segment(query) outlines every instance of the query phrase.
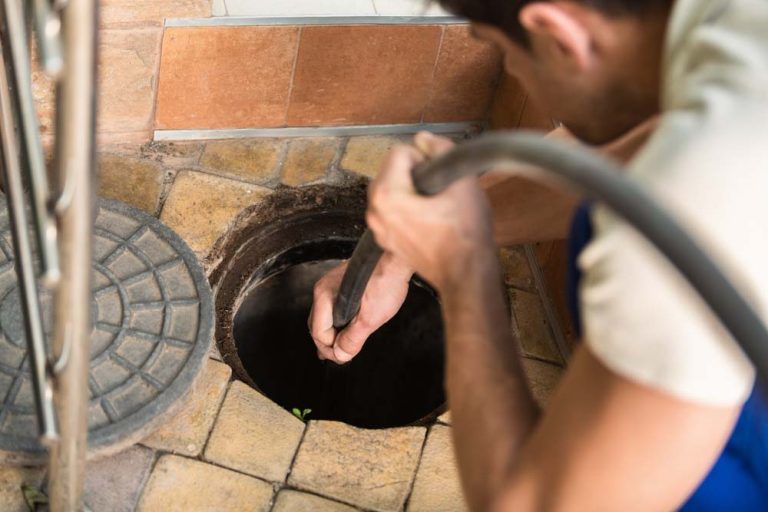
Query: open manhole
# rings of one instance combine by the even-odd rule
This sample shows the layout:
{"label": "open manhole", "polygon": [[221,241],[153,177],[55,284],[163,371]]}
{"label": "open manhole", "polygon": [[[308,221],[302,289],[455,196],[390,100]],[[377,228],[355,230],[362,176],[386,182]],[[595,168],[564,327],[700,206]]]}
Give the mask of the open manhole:
{"label": "open manhole", "polygon": [[217,244],[214,255],[218,262],[210,278],[216,294],[217,321],[216,338],[223,357],[239,377],[286,409],[312,409],[309,419],[334,420],[365,428],[384,428],[430,422],[444,409],[445,397],[443,385],[443,330],[439,303],[433,290],[417,278],[412,281],[405,305],[395,317],[369,339],[362,351],[352,362],[342,366],[319,360],[307,326],[314,283],[331,268],[350,256],[357,240],[364,230],[365,188],[361,185],[350,187],[320,186],[277,191],[264,202],[241,215],[232,231]]}

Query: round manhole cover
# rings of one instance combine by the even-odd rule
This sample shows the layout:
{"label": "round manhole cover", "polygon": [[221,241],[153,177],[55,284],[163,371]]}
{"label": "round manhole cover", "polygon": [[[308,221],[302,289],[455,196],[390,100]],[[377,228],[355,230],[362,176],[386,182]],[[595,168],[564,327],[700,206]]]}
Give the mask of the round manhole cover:
{"label": "round manhole cover", "polygon": [[[208,353],[213,323],[213,309],[210,289],[204,273],[193,253],[179,237],[156,219],[122,203],[101,199],[98,203],[94,242],[91,360],[89,380],[89,455],[110,452],[138,441],[160,422],[164,415],[190,388]],[[0,197],[0,457],[8,461],[32,463],[42,461],[44,450],[38,442],[31,379],[22,323],[6,202]],[[51,298],[44,293],[41,303],[45,316],[50,317]]]}

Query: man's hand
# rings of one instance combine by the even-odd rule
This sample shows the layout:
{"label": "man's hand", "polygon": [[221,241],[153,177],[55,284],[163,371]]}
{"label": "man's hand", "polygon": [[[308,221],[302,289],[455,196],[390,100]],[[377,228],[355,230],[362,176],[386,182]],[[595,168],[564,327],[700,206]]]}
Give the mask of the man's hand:
{"label": "man's hand", "polygon": [[[384,254],[373,274],[362,297],[360,310],[358,314],[344,330],[337,332],[333,326],[333,305],[348,263],[343,263],[328,273],[315,285],[313,306],[309,320],[310,331],[317,348],[319,357],[339,363],[347,363],[359,353],[368,337],[393,317],[399,310],[407,295],[409,282],[414,272],[410,267],[391,254]],[[426,133],[419,133],[414,140],[414,144],[420,150],[422,155],[437,156],[453,147],[453,142],[449,139]],[[385,163],[384,171],[389,163]]]}
{"label": "man's hand", "polygon": [[479,254],[485,262],[488,250],[494,247],[490,210],[487,200],[475,177],[459,180],[436,197],[420,197],[414,189],[411,174],[413,168],[427,157],[434,157],[448,149],[443,140],[428,133],[419,133],[415,139],[416,147],[402,145],[393,148],[379,175],[369,188],[369,205],[366,219],[379,245],[387,252],[413,269],[439,290],[460,282],[477,260]]}
{"label": "man's hand", "polygon": [[339,364],[348,362],[359,353],[368,337],[389,320],[398,312],[406,297],[413,272],[410,268],[400,263],[390,255],[385,254],[377,266],[367,286],[361,301],[361,307],[359,312],[346,328],[338,333],[333,326],[333,305],[344,274],[347,267],[347,262],[343,263],[328,273],[316,283],[314,290],[314,301],[309,320],[309,327],[320,358],[331,360]]}

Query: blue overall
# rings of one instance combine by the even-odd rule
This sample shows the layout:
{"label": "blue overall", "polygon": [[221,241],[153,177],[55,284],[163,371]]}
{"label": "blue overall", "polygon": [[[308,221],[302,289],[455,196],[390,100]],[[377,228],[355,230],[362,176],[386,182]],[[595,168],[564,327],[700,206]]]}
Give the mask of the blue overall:
{"label": "blue overall", "polygon": [[[732,434],[725,448],[708,475],[682,508],[684,512],[736,511],[768,511],[768,401],[763,393],[756,387],[745,404]],[[578,296],[578,285],[581,278],[581,272],[576,263],[578,256],[593,236],[589,204],[584,204],[577,211],[573,219],[569,241],[568,276],[568,299],[576,333],[581,337],[582,329]]]}

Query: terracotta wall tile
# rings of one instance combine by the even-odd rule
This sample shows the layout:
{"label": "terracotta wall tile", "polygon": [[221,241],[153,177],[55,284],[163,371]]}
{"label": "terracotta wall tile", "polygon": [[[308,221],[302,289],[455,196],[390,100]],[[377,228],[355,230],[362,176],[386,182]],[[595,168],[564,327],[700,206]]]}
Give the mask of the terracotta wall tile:
{"label": "terracotta wall tile", "polygon": [[161,26],[165,17],[183,17],[192,18],[211,17],[211,0],[100,0],[100,21],[102,26],[107,27],[147,26],[152,25]]}
{"label": "terracotta wall tile", "polygon": [[529,95],[526,99],[519,125],[520,128],[535,130],[539,130],[548,132],[554,129],[556,125],[553,119],[546,114],[543,109],[534,103]]}
{"label": "terracotta wall tile", "polygon": [[526,94],[516,79],[506,73],[502,75],[490,112],[489,121],[491,128],[496,129],[512,129],[517,128],[520,123],[523,112],[526,102]]}
{"label": "terracotta wall tile", "polygon": [[430,25],[380,26],[320,26],[304,27],[302,34],[288,115],[289,125],[325,125],[415,123],[420,121],[429,96],[430,85],[443,27]]}
{"label": "terracotta wall tile", "polygon": [[156,77],[160,48],[161,28],[150,28],[138,30],[104,30],[100,32],[98,129],[103,132],[136,132],[149,129],[152,115]]}
{"label": "terracotta wall tile", "polygon": [[478,41],[471,36],[469,26],[462,24],[446,26],[435,71],[431,99],[425,113],[424,122],[474,121],[485,119],[494,96],[500,70],[500,55],[494,46]]}
{"label": "terracotta wall tile", "polygon": [[291,77],[299,32],[299,27],[250,26],[246,27],[214,27],[168,28],[164,36],[156,119],[157,128],[170,129],[270,127],[284,125]]}

